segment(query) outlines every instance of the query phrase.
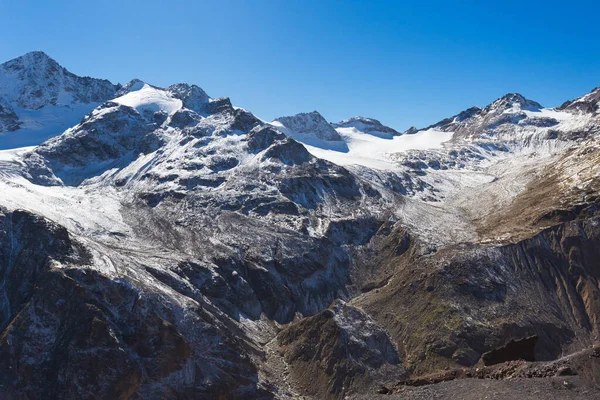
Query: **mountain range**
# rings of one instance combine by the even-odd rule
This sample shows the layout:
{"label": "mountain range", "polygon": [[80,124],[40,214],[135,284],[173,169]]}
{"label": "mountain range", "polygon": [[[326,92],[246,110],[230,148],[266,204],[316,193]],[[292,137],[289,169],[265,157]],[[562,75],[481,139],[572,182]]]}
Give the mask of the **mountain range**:
{"label": "mountain range", "polygon": [[196,85],[176,84],[164,89],[136,79],[124,85],[72,74],[43,52],[33,52],[0,65],[0,382],[0,398],[233,399],[366,399],[386,395],[392,398],[480,398],[483,389],[509,398],[597,398],[600,394],[600,349],[594,347],[600,335],[600,88],[556,108],[547,108],[518,94],[508,94],[482,108],[474,107],[427,127],[399,132],[370,117],[354,117],[332,124],[316,111],[264,121],[226,98],[212,98]]}

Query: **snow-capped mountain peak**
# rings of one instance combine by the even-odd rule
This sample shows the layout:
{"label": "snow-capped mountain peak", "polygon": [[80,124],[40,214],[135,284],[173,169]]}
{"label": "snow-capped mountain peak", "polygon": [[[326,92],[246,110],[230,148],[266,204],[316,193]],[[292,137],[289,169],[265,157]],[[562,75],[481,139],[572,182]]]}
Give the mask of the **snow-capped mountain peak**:
{"label": "snow-capped mountain peak", "polygon": [[102,102],[113,95],[118,87],[106,80],[95,79],[87,77],[80,77],[71,73],[42,51],[34,51],[0,65],[0,95],[6,99],[13,102],[18,107],[31,110],[37,110],[48,105],[69,105],[75,103],[83,103]]}
{"label": "snow-capped mountain peak", "polygon": [[566,102],[557,109],[574,112],[597,113],[600,108],[600,86],[590,92],[574,100]]}
{"label": "snow-capped mountain peak", "polygon": [[134,78],[126,84],[121,87],[115,94],[115,97],[120,97],[125,95],[128,93],[132,92],[137,91],[143,88],[146,84],[144,81],[136,78]]}
{"label": "snow-capped mountain peak", "polygon": [[85,115],[98,105],[114,97],[121,85],[115,85],[106,80],[77,76],[67,70],[46,54],[40,51],[35,51],[9,61],[0,65],[0,149],[19,147],[38,144],[74,125]]}
{"label": "snow-capped mountain peak", "polygon": [[538,111],[543,108],[542,105],[532,100],[527,99],[522,95],[518,93],[510,93],[498,99],[489,105],[483,110],[486,114],[495,111],[502,111],[511,109],[514,110],[519,110]]}
{"label": "snow-capped mountain peak", "polygon": [[384,125],[378,120],[371,118],[359,116],[355,116],[341,121],[334,125],[337,128],[354,128],[358,131],[386,138],[390,138],[402,134],[392,128]]}
{"label": "snow-capped mountain peak", "polygon": [[320,140],[329,141],[340,141],[341,138],[332,125],[317,111],[306,113],[300,113],[293,116],[281,117],[274,120],[273,124],[279,128],[286,131],[284,133],[292,136],[295,134],[309,137],[313,137]]}
{"label": "snow-capped mountain peak", "polygon": [[149,112],[153,113],[162,112],[170,116],[174,114],[178,110],[182,108],[183,104],[181,100],[174,97],[168,91],[157,88],[137,80],[129,89],[127,93],[112,100],[113,102],[134,108],[141,114]]}
{"label": "snow-capped mountain peak", "polygon": [[195,111],[200,112],[205,108],[205,104],[210,101],[210,98],[203,89],[195,85],[191,85],[183,83],[175,84],[167,88],[167,90],[173,97],[181,100],[185,108]]}

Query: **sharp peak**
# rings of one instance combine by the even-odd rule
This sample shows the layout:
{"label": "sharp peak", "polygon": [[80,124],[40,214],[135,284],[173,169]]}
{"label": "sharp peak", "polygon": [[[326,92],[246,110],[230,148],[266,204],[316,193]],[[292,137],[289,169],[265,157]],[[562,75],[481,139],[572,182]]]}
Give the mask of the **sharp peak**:
{"label": "sharp peak", "polygon": [[140,79],[134,78],[124,85],[123,84],[117,92],[116,91],[115,97],[120,97],[128,93],[136,91],[141,89],[143,86],[147,84],[146,82]]}
{"label": "sharp peak", "polygon": [[176,83],[169,86],[166,90],[175,93],[185,93],[189,95],[191,93],[195,93],[201,96],[209,97],[207,93],[199,86],[195,84],[190,84],[181,82],[183,83]]}
{"label": "sharp peak", "polygon": [[312,110],[314,111],[306,112],[302,112],[295,114],[287,116],[282,116],[275,119],[276,120],[291,118],[298,117],[313,116],[323,120],[327,122],[327,121],[323,116],[321,113],[316,110]]}
{"label": "sharp peak", "polygon": [[412,126],[403,132],[402,133],[403,135],[408,134],[408,135],[417,133],[418,131],[419,133],[419,129],[414,126]]}
{"label": "sharp peak", "polygon": [[177,88],[198,88],[202,89],[197,85],[195,84],[191,84],[183,82],[179,82],[171,85],[166,89]]}
{"label": "sharp peak", "polygon": [[38,62],[43,60],[45,61],[49,61],[59,64],[55,60],[46,53],[40,50],[36,50],[24,54],[7,61],[7,63],[16,62]]}
{"label": "sharp peak", "polygon": [[542,108],[542,105],[535,101],[527,98],[521,94],[516,92],[512,93],[508,93],[501,97],[496,100],[486,107],[487,110],[498,105],[503,104],[518,104],[522,106]]}
{"label": "sharp peak", "polygon": [[595,95],[600,93],[600,87],[596,87],[587,93],[579,97],[578,99],[582,99],[590,96],[591,95]]}
{"label": "sharp peak", "polygon": [[[444,119],[434,124],[428,126],[422,129],[418,129],[415,131],[411,129],[415,127],[408,128],[410,129],[405,132],[411,131],[413,133],[422,130],[426,130],[432,128],[440,127],[449,124],[464,121],[481,113],[483,109],[477,106],[473,106],[460,112],[450,117]],[[488,107],[492,107],[491,103]]]}
{"label": "sharp peak", "polygon": [[498,99],[501,100],[510,100],[514,101],[519,100],[528,100],[526,97],[521,94],[517,92],[512,92],[506,94],[500,98]]}
{"label": "sharp peak", "polygon": [[308,112],[303,112],[296,115],[313,115],[323,117],[321,118],[325,119],[322,114],[318,111],[316,110],[315,110]]}
{"label": "sharp peak", "polygon": [[33,51],[12,59],[1,64],[4,67],[21,69],[24,68],[29,68],[33,67],[35,69],[39,68],[64,69],[57,61],[52,58],[42,51]]}
{"label": "sharp peak", "polygon": [[51,58],[48,54],[41,50],[34,50],[24,54],[23,56],[35,56],[42,57]]}
{"label": "sharp peak", "polygon": [[354,116],[349,118],[348,118],[338,122],[337,124],[343,124],[355,121],[367,122],[379,125],[383,124],[378,120],[374,118],[362,116]]}

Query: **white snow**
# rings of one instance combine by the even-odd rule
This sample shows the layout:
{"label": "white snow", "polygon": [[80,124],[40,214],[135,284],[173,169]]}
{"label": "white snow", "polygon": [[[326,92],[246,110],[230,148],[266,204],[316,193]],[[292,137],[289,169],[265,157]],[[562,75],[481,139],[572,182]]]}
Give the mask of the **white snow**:
{"label": "white snow", "polygon": [[82,117],[94,110],[100,103],[75,103],[69,106],[63,105],[49,105],[37,110],[31,110],[15,107],[14,108],[22,124],[19,130],[12,132],[6,132],[0,133],[0,150],[3,150],[36,145],[40,144],[50,138],[56,136],[71,127],[76,125],[81,121]]}
{"label": "white snow", "polygon": [[120,203],[114,191],[110,190],[99,191],[92,189],[57,186],[44,186],[36,185],[21,177],[13,176],[8,179],[0,179],[0,192],[2,196],[0,204],[10,210],[19,209],[24,209],[43,216],[63,225],[73,232],[83,236],[107,234],[114,231],[127,232],[131,229],[123,223],[120,212]]}
{"label": "white snow", "polygon": [[143,87],[137,84],[132,87],[133,90],[124,95],[113,100],[114,102],[134,108],[141,113],[146,110],[154,112],[162,111],[166,113],[170,116],[183,107],[183,105],[181,100],[171,97],[166,91],[155,88],[147,84],[143,84]]}
{"label": "white snow", "polygon": [[293,135],[294,139],[302,142],[309,152],[315,156],[330,161],[339,165],[359,165],[379,169],[397,169],[397,164],[394,160],[393,154],[405,152],[411,150],[425,150],[442,148],[444,143],[450,140],[453,136],[453,132],[442,132],[431,129],[411,135],[403,135],[386,138],[362,132],[353,127],[348,128],[337,128],[336,130],[343,139],[343,143],[318,141],[306,139],[300,135]]}

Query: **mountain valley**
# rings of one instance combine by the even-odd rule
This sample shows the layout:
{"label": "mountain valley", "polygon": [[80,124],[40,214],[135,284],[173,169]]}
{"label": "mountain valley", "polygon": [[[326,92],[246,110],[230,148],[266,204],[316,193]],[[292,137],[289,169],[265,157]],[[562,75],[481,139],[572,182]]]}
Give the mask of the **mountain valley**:
{"label": "mountain valley", "polygon": [[[490,398],[529,398],[522,391],[528,384],[548,397],[595,398],[600,395],[600,370],[597,351],[600,329],[600,88],[555,108],[547,108],[518,94],[508,94],[482,108],[473,107],[429,127],[399,132],[370,117],[354,117],[332,124],[316,111],[264,121],[226,98],[212,98],[195,84],[176,84],[164,89],[136,79],[124,85],[72,74],[43,52],[33,52],[0,65],[0,398],[237,399],[452,398],[474,398],[482,390],[491,390]],[[534,360],[519,361],[519,354],[485,375],[484,355],[519,339],[535,336]],[[451,379],[430,379],[418,390],[405,383],[454,371]],[[571,366],[573,375],[556,377],[560,363]]]}

